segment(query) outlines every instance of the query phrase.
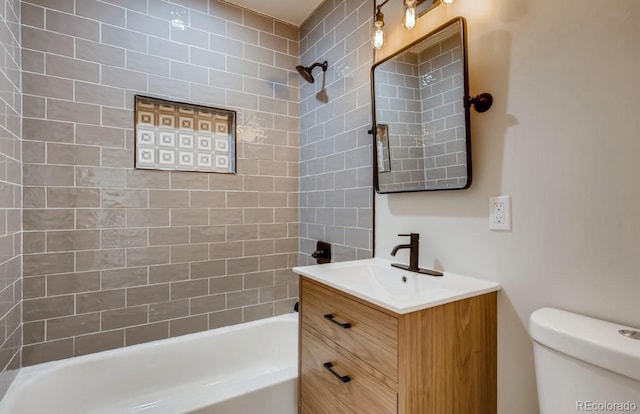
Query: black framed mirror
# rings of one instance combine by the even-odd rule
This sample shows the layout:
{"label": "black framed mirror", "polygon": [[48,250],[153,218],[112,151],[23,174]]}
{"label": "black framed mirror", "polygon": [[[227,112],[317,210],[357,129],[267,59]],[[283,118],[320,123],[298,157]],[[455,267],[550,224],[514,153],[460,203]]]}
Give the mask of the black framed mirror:
{"label": "black framed mirror", "polygon": [[[391,56],[372,66],[373,126],[371,131],[374,136],[374,182],[377,193],[387,193],[464,189],[470,187],[472,179],[469,105],[475,100],[468,98],[468,76],[466,46],[466,21],[461,17],[452,20]],[[379,137],[380,131],[384,131],[387,137]]]}

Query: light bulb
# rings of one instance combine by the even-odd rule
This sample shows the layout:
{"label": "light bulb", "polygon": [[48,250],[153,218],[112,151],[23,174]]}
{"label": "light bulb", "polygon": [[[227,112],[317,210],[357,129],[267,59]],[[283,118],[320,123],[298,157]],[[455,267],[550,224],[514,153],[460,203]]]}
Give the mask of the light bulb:
{"label": "light bulb", "polygon": [[442,3],[448,5],[448,4],[452,4],[454,0],[440,0],[441,2]]}
{"label": "light bulb", "polygon": [[374,49],[379,50],[383,46],[384,42],[384,33],[382,28],[384,25],[384,14],[380,11],[380,7],[378,7],[373,24],[372,46]]}
{"label": "light bulb", "polygon": [[372,45],[374,49],[378,50],[383,46],[384,42],[384,31],[383,31],[381,26],[377,26],[374,28],[374,32],[372,41]]}
{"label": "light bulb", "polygon": [[404,0],[405,11],[403,21],[403,25],[406,29],[411,30],[415,27],[416,21],[416,7],[415,9],[416,4],[415,0]]}

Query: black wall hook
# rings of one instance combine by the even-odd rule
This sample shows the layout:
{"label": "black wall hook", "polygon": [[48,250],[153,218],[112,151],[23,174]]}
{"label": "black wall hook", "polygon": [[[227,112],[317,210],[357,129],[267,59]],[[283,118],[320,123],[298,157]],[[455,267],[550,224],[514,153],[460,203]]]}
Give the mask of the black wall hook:
{"label": "black wall hook", "polygon": [[482,93],[474,97],[466,97],[465,102],[465,106],[468,107],[473,106],[476,111],[480,113],[485,112],[491,108],[493,102],[493,98],[491,94],[487,93]]}

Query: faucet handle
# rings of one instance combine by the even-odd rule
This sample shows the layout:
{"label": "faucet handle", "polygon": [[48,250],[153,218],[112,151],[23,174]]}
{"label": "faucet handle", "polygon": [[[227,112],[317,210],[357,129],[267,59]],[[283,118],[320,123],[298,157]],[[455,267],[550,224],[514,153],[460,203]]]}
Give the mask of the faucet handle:
{"label": "faucet handle", "polygon": [[413,236],[419,237],[419,233],[412,233],[408,234],[398,234],[398,236],[403,237],[415,237]]}

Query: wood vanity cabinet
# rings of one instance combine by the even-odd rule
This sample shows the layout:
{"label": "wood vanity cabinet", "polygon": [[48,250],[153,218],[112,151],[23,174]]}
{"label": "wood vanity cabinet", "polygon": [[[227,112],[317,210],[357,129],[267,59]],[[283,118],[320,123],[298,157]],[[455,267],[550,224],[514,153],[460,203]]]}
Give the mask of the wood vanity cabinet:
{"label": "wood vanity cabinet", "polygon": [[398,314],[305,277],[300,276],[300,317],[298,414],[493,414],[497,413],[496,334],[496,292],[489,293],[405,314]]}

